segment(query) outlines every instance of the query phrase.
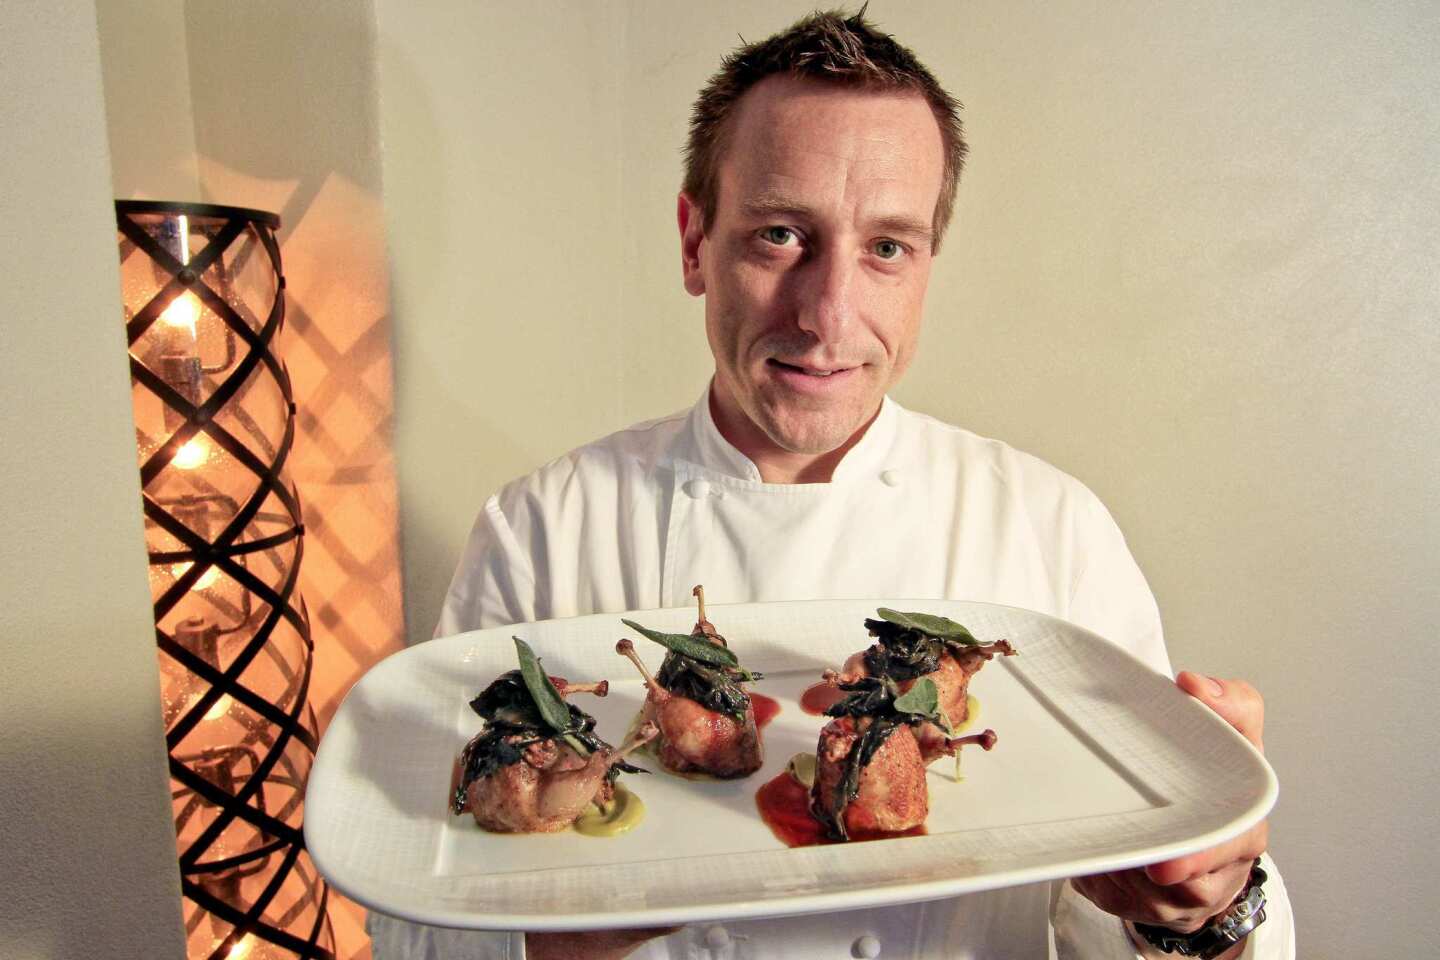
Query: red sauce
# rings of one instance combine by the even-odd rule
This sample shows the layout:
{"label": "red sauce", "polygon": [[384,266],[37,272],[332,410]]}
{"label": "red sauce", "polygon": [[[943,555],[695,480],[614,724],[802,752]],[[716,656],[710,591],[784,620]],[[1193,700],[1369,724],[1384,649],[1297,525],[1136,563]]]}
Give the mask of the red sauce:
{"label": "red sauce", "polygon": [[780,841],[791,847],[809,846],[832,842],[825,836],[823,826],[812,817],[809,811],[809,790],[787,773],[783,772],[759,788],[756,795],[756,803],[762,819]]}
{"label": "red sauce", "polygon": [[[811,815],[809,789],[797,781],[787,772],[783,772],[759,788],[756,795],[756,804],[762,819],[780,841],[791,847],[829,844],[839,842],[828,837],[822,824]],[[923,824],[910,830],[896,833],[872,831],[851,834],[851,842],[906,836],[923,836],[926,832]]]}
{"label": "red sauce", "polygon": [[836,685],[822,681],[807,687],[801,695],[799,703],[802,711],[807,714],[817,716],[822,716],[828,708],[848,694]]}
{"label": "red sauce", "polygon": [[781,708],[779,702],[773,698],[758,693],[750,692],[749,694],[754,712],[757,728],[763,728],[779,713]]}

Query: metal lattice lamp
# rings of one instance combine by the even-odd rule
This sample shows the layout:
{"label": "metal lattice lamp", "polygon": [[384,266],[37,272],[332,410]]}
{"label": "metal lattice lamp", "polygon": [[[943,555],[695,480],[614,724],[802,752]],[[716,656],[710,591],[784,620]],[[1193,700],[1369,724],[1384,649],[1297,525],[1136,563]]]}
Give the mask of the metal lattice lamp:
{"label": "metal lattice lamp", "polygon": [[333,957],[333,935],[326,911],[327,889],[308,858],[301,833],[304,788],[317,740],[314,714],[308,703],[312,650],[307,612],[296,586],[304,542],[300,506],[285,469],[294,434],[294,408],[288,375],[275,350],[285,311],[275,215],[254,210],[199,204],[117,201],[118,238],[146,534],[189,957],[222,960]]}

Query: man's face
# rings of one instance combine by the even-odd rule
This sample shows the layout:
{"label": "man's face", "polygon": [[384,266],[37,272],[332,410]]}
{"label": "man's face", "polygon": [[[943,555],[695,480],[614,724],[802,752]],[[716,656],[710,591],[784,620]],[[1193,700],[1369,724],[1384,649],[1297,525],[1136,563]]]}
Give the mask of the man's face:
{"label": "man's face", "polygon": [[843,446],[874,418],[886,390],[901,377],[915,351],[932,255],[932,220],[944,175],[939,124],[919,94],[870,92],[779,76],[762,81],[739,101],[720,165],[717,209],[709,231],[702,229],[700,209],[682,195],[679,214],[687,291],[705,297],[707,335],[716,364],[713,398],[720,428],[734,444],[758,463],[769,454],[826,454]]}

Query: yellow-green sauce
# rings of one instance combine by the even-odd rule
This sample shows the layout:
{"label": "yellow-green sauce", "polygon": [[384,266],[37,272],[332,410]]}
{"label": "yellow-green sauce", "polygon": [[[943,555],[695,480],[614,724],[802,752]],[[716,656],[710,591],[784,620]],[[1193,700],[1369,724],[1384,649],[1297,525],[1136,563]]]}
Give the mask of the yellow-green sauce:
{"label": "yellow-green sauce", "polygon": [[979,716],[980,710],[980,704],[976,697],[967,694],[967,714],[966,719],[954,728],[957,734],[966,730],[973,726],[976,722]]}
{"label": "yellow-green sauce", "polygon": [[576,831],[587,836],[602,837],[618,836],[634,828],[643,820],[645,813],[644,802],[620,783],[616,783],[612,800],[603,808],[592,804],[576,820],[573,825]]}
{"label": "yellow-green sauce", "polygon": [[787,773],[798,783],[807,788],[813,787],[816,777],[817,759],[815,754],[802,752],[792,756],[787,765]]}
{"label": "yellow-green sauce", "polygon": [[[974,726],[980,714],[980,703],[973,695],[967,695],[967,718],[955,728],[954,733],[958,734]],[[957,749],[955,753],[955,762],[952,781],[958,783],[964,780],[961,769],[962,751]]]}

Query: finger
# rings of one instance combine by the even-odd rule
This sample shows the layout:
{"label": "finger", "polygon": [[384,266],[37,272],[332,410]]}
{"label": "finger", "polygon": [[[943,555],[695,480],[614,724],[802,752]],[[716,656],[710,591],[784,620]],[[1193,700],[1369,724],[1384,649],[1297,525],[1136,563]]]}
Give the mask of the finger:
{"label": "finger", "polygon": [[1102,910],[1115,916],[1128,916],[1133,912],[1135,899],[1132,891],[1121,884],[1116,874],[1098,874],[1081,877],[1072,878],[1071,882],[1076,890]]}
{"label": "finger", "polygon": [[1176,683],[1183,691],[1199,700],[1229,723],[1263,752],[1264,701],[1258,691],[1244,680],[1222,680],[1189,671],[1181,671],[1176,678]]}
{"label": "finger", "polygon": [[1133,869],[1075,879],[1071,881],[1078,891],[1103,911],[1126,920],[1162,925],[1185,932],[1198,928],[1206,919],[1219,911],[1224,902],[1228,902],[1243,882],[1246,868],[1237,868],[1233,876],[1225,870],[1193,882],[1161,887],[1149,881],[1143,870]]}
{"label": "finger", "polygon": [[1234,864],[1249,864],[1266,849],[1268,838],[1268,822],[1262,822],[1235,838],[1212,848],[1192,854],[1144,867],[1147,878],[1158,885],[1164,886],[1192,880]]}

